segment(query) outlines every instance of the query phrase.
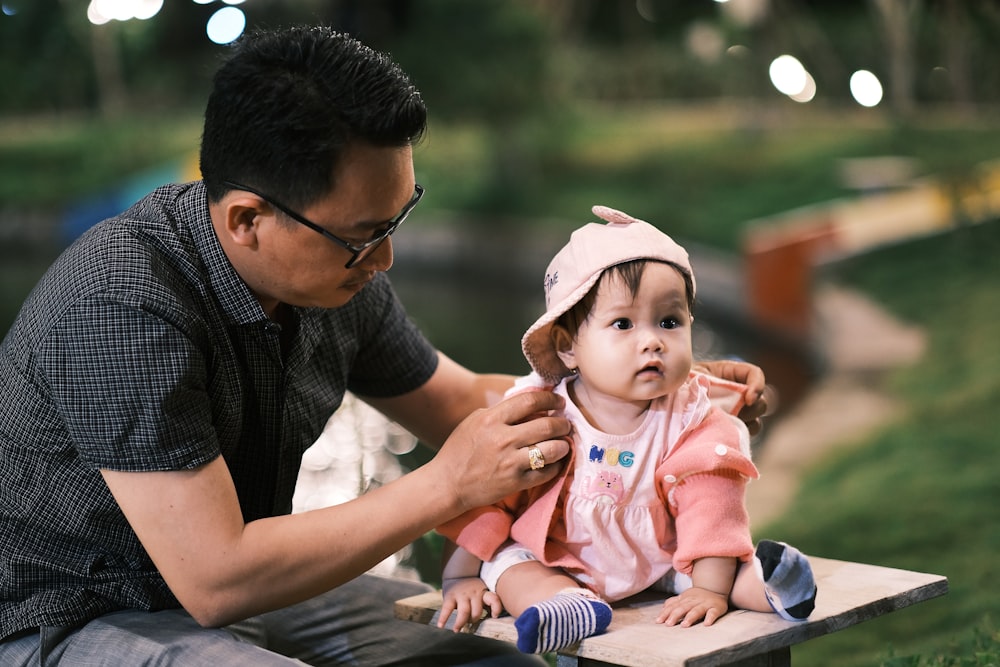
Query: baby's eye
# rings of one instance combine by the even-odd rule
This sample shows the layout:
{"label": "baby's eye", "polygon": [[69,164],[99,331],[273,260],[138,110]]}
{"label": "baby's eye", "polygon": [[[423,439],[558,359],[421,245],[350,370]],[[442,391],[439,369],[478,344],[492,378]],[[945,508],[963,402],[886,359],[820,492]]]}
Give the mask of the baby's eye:
{"label": "baby's eye", "polygon": [[632,328],[632,324],[630,320],[626,318],[618,318],[612,322],[612,327],[616,329],[623,330],[627,330]]}
{"label": "baby's eye", "polygon": [[681,326],[681,321],[677,318],[670,317],[662,319],[660,323],[660,327],[666,329],[675,329]]}

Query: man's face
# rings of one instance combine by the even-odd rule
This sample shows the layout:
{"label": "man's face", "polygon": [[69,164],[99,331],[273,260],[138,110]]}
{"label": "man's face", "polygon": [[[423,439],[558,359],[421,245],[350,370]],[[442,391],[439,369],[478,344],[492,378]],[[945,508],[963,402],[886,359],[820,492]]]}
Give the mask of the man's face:
{"label": "man's face", "polygon": [[[279,303],[305,307],[333,308],[345,304],[380,271],[387,271],[393,262],[392,239],[388,237],[350,268],[344,266],[352,259],[352,252],[317,231],[295,221],[263,201],[260,214],[256,219],[256,243],[252,252],[239,251],[231,258],[237,270],[261,301],[265,311],[270,314]],[[329,195],[297,213],[349,244],[360,246],[384,229],[412,199],[415,186],[411,148],[376,148],[368,146],[356,146],[348,149],[336,179],[336,187]]]}

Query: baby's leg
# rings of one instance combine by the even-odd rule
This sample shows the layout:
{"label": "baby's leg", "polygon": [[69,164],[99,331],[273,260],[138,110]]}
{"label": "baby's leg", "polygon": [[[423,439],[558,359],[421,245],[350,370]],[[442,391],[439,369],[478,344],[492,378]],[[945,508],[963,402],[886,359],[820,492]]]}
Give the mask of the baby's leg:
{"label": "baby's leg", "polygon": [[515,626],[518,632],[517,647],[525,653],[539,653],[555,651],[575,643],[587,637],[604,631],[611,621],[611,607],[589,590],[579,587],[577,582],[559,570],[548,567],[536,561],[528,561],[512,566],[502,574],[497,582],[496,591],[510,613],[517,616]]}
{"label": "baby's leg", "polygon": [[496,591],[503,603],[504,609],[514,616],[519,616],[530,606],[555,596],[563,590],[569,588],[576,588],[580,585],[560,569],[549,567],[535,560],[518,563],[508,568],[497,580]]}
{"label": "baby's leg", "polygon": [[793,547],[785,544],[763,539],[757,546],[754,560],[741,566],[738,572],[731,596],[731,603],[736,607],[753,611],[776,612],[784,619],[794,621],[805,620],[814,609],[817,590],[811,567],[806,556]]}

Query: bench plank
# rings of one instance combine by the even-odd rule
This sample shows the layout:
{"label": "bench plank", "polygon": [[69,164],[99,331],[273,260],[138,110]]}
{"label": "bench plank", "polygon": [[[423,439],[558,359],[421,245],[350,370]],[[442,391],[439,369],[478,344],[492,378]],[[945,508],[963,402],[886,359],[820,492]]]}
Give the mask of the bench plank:
{"label": "bench plank", "polygon": [[[559,665],[619,665],[631,667],[706,667],[710,665],[788,665],[790,645],[822,636],[947,593],[948,585],[945,576],[816,557],[809,557],[819,589],[815,611],[806,623],[786,622],[776,615],[739,610],[731,612],[710,627],[667,627],[654,622],[663,597],[636,596],[615,605],[614,618],[608,632],[585,640],[560,652]],[[432,592],[397,601],[395,611],[397,618],[428,624],[435,623],[441,604],[440,592]],[[484,619],[473,628],[476,635],[515,642],[516,634],[512,618],[506,616],[499,619]]]}

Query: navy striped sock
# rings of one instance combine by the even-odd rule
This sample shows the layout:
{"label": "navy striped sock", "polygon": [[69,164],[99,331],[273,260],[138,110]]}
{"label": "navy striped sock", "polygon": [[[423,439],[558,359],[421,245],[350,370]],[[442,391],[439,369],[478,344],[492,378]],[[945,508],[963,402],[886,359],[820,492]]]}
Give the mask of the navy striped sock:
{"label": "navy striped sock", "polygon": [[587,637],[603,632],[610,624],[612,613],[611,606],[585,589],[566,589],[552,598],[538,603],[525,610],[514,622],[518,633],[517,648],[526,653],[542,653],[555,651],[578,642]]}

